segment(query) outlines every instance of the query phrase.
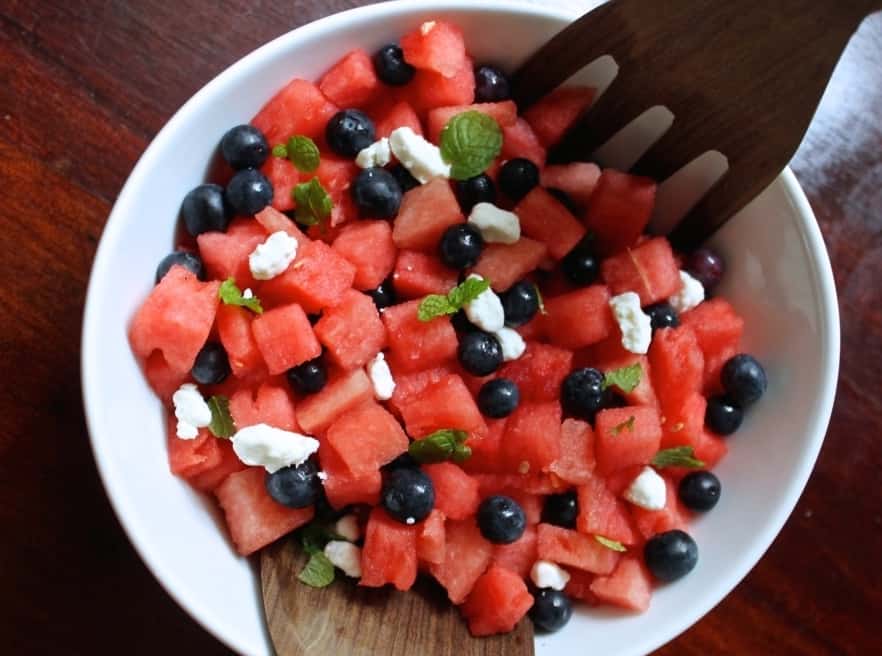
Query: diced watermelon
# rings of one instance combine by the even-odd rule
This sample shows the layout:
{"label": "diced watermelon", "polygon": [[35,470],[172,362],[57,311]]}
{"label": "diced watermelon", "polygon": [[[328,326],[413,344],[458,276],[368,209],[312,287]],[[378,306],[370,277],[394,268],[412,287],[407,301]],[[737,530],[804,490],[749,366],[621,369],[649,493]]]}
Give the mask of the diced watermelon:
{"label": "diced watermelon", "polygon": [[600,601],[638,612],[643,612],[648,609],[651,597],[651,581],[649,573],[639,558],[632,556],[624,556],[611,576],[597,577],[591,585],[590,589]]}
{"label": "diced watermelon", "polygon": [[587,233],[585,229],[563,204],[542,187],[536,186],[513,209],[518,216],[523,234],[546,244],[549,254],[556,259],[561,259],[575,247]]}
{"label": "diced watermelon", "polygon": [[393,240],[400,249],[416,250],[434,254],[437,250],[440,238],[448,227],[463,222],[464,218],[448,181],[444,179],[438,178],[405,193],[397,216],[394,221],[393,232]]}
{"label": "diced watermelon", "polygon": [[434,20],[422,23],[420,27],[404,35],[400,40],[400,45],[403,51],[405,61],[418,69],[436,72],[447,78],[453,77],[467,62],[466,47],[462,30],[454,24],[443,20]]}
{"label": "diced watermelon", "polygon": [[520,575],[502,567],[494,565],[478,579],[462,608],[463,616],[467,619],[470,632],[475,636],[488,636],[493,634],[510,632],[533,605],[533,599]]}
{"label": "diced watermelon", "polygon": [[452,77],[446,77],[440,73],[424,70],[418,70],[408,87],[409,94],[408,98],[411,104],[418,113],[437,107],[468,104],[474,102],[475,82],[472,59],[467,58]]}
{"label": "diced watermelon", "polygon": [[681,315],[681,323],[694,331],[698,345],[704,356],[704,389],[713,393],[718,389],[720,372],[725,362],[737,353],[744,327],[744,321],[736,312],[729,302],[722,298],[713,298],[699,305],[693,309]]}
{"label": "diced watermelon", "polygon": [[530,160],[541,169],[545,164],[547,152],[534,131],[527,121],[519,117],[514,124],[503,127],[503,144],[500,156],[505,160],[523,158]]}
{"label": "diced watermelon", "polygon": [[231,305],[221,304],[218,308],[216,318],[219,337],[224,348],[227,353],[232,373],[237,377],[242,378],[259,371],[264,368],[263,358],[252,333],[251,326],[252,321],[255,316],[252,312],[244,308]]}
{"label": "diced watermelon", "polygon": [[577,488],[579,512],[577,519],[577,528],[580,532],[591,535],[598,535],[630,545],[637,541],[637,537],[631,525],[627,508],[607,488],[603,479],[599,477],[595,477]]}
{"label": "diced watermelon", "polygon": [[208,232],[200,234],[197,238],[200,253],[210,278],[222,280],[232,277],[240,288],[253,287],[256,282],[251,274],[249,266],[249,256],[255,248],[266,240],[267,236],[263,227],[252,219],[236,218],[230,224],[226,232]]}
{"label": "diced watermelon", "polygon": [[472,452],[472,456],[461,465],[465,470],[471,472],[501,472],[505,469],[499,456],[499,451],[507,420],[508,419],[486,419],[487,430],[484,434],[470,436],[467,444]]}
{"label": "diced watermelon", "polygon": [[407,101],[401,101],[389,106],[384,107],[375,111],[377,117],[375,121],[375,133],[377,139],[386,138],[396,129],[403,127],[410,127],[417,135],[422,135],[423,133],[419,117],[413,107]]}
{"label": "diced watermelon", "polygon": [[699,442],[694,451],[694,456],[698,459],[705,463],[705,467],[709,469],[715,467],[725,456],[728,452],[728,447],[724,439],[706,430],[702,432]]}
{"label": "diced watermelon", "polygon": [[561,426],[560,451],[560,457],[550,465],[549,470],[563,480],[572,485],[581,485],[593,480],[592,473],[595,466],[594,448],[593,444],[594,438],[590,424],[576,419],[565,419]]}
{"label": "diced watermelon", "polygon": [[321,319],[314,325],[315,334],[320,342],[324,345],[331,360],[346,370],[365,365],[385,346],[386,332],[375,305],[371,298],[365,294],[354,290],[348,290],[338,305],[325,310]]}
{"label": "diced watermelon", "polygon": [[346,259],[356,269],[352,287],[359,290],[370,290],[376,288],[394,269],[396,257],[396,250],[389,224],[384,221],[363,221],[344,226],[332,244],[332,249]]}
{"label": "diced watermelon", "polygon": [[614,495],[621,497],[633,481],[644,469],[645,465],[640,464],[638,465],[633,465],[618,469],[605,477],[606,488]]}
{"label": "diced watermelon", "polygon": [[492,563],[497,566],[503,567],[516,573],[523,578],[528,577],[531,569],[537,558],[537,531],[535,526],[528,525],[521,537],[513,543],[502,545],[494,545]]}
{"label": "diced watermelon", "polygon": [[566,193],[574,202],[586,208],[601,175],[600,169],[595,163],[581,162],[573,162],[568,164],[546,166],[541,173],[541,183],[544,187],[558,189]]}
{"label": "diced watermelon", "polygon": [[516,328],[516,332],[518,332],[525,341],[536,341],[544,338],[544,323],[542,319],[543,314],[539,313],[525,324]]}
{"label": "diced watermelon", "polygon": [[214,491],[223,510],[232,539],[238,553],[242,555],[249,555],[308,522],[313,518],[314,510],[312,506],[301,509],[293,509],[282,505],[273,500],[266,491],[264,469],[255,467],[231,474]]}
{"label": "diced watermelon", "polygon": [[649,349],[649,360],[651,368],[652,383],[657,395],[663,415],[676,412],[690,395],[701,389],[704,366],[704,359],[693,330],[689,326],[682,325],[676,328],[665,328],[656,331]]}
{"label": "diced watermelon", "polygon": [[471,271],[489,280],[493,289],[498,292],[504,291],[523,278],[538,267],[548,254],[548,247],[542,242],[525,237],[521,237],[516,243],[508,245],[495,243],[486,245],[476,265]]}
{"label": "diced watermelon", "polygon": [[436,430],[444,428],[459,429],[472,434],[484,434],[487,429],[482,416],[472,396],[460,377],[454,373],[429,385],[414,399],[401,409],[408,434],[415,438],[423,437]]}
{"label": "diced watermelon", "polygon": [[300,176],[298,170],[288,158],[271,156],[261,168],[261,172],[267,177],[273,187],[273,197],[271,205],[274,209],[281,211],[292,210],[295,206],[291,190],[299,183]]}
{"label": "diced watermelon", "polygon": [[676,486],[669,478],[665,476],[666,488],[666,505],[663,509],[654,511],[644,509],[638,506],[631,507],[631,512],[639,532],[647,539],[658,533],[676,529],[684,529],[687,523],[679,506]]}
{"label": "diced watermelon", "polygon": [[539,402],[559,400],[561,384],[572,368],[572,352],[555,346],[534,342],[529,342],[523,356],[506,364],[498,371],[498,377],[510,379],[516,383],[519,389],[521,400]]}
{"label": "diced watermelon", "polygon": [[317,86],[307,80],[293,79],[290,83],[275,95],[252,120],[252,124],[263,132],[270,146],[286,142],[291,136],[299,134],[322,140],[327,122],[337,110],[336,106],[325,98]]}
{"label": "diced watermelon", "polygon": [[641,305],[646,305],[666,300],[681,288],[678,265],[668,242],[664,237],[658,237],[644,242],[632,249],[627,249],[603,261],[601,266],[603,277],[614,296],[631,290],[640,296]]}
{"label": "diced watermelon", "polygon": [[658,403],[651,381],[651,367],[647,356],[632,353],[625,350],[622,345],[620,331],[616,325],[614,332],[604,341],[577,353],[574,359],[574,367],[591,366],[600,370],[605,373],[614,370],[632,366],[636,364],[640,365],[641,371],[639,383],[631,392],[625,392],[616,388],[629,405],[643,405],[657,407]]}
{"label": "diced watermelon", "polygon": [[702,438],[707,402],[704,396],[700,393],[693,393],[686,397],[681,405],[666,409],[664,413],[663,432],[661,448],[668,448],[676,446],[691,446],[696,449]]}
{"label": "diced watermelon", "polygon": [[430,572],[447,591],[450,601],[456,604],[462,603],[471,591],[477,580],[483,574],[490,562],[493,552],[493,545],[482,536],[474,518],[461,521],[448,521],[445,526],[446,534],[445,557],[442,563],[430,566]]}
{"label": "diced watermelon", "polygon": [[594,235],[599,252],[604,255],[611,255],[634,245],[647,226],[654,207],[657,184],[652,179],[628,174],[610,169],[606,169],[602,173],[596,183],[587,206],[584,222],[589,231]]}
{"label": "diced watermelon", "polygon": [[561,408],[558,401],[534,403],[522,401],[516,410],[509,416],[501,447],[501,456],[511,471],[523,473],[543,471],[560,457],[560,444]]}
{"label": "diced watermelon", "polygon": [[445,462],[443,463],[424,465],[423,470],[432,480],[435,493],[435,507],[447,517],[453,520],[460,520],[468,518],[476,513],[480,500],[478,482],[466,473],[457,465]]}
{"label": "diced watermelon", "polygon": [[220,451],[216,449],[214,443],[218,440],[206,429],[200,429],[196,438],[191,440],[177,438],[176,431],[177,422],[173,414],[169,413],[167,417],[167,443],[169,467],[172,474],[186,478],[190,478],[198,475],[205,471],[213,468],[219,464],[221,459]]}
{"label": "diced watermelon", "polygon": [[340,415],[329,427],[324,438],[336,451],[352,476],[357,477],[365,476],[385,465],[407,450],[409,441],[398,421],[386,409],[374,402],[367,402]]}
{"label": "diced watermelon", "polygon": [[308,433],[312,435],[324,430],[339,416],[351,409],[373,398],[373,390],[370,380],[362,369],[355,369],[331,381],[319,392],[303,399],[298,406],[298,420],[302,428]]}
{"label": "diced watermelon", "polygon": [[487,115],[494,119],[501,128],[513,126],[517,120],[517,107],[513,101],[508,100],[500,102],[438,107],[428,112],[427,119],[427,138],[434,143],[440,143],[440,135],[442,130],[451,118],[459,114],[469,111],[477,111]]}
{"label": "diced watermelon", "polygon": [[230,412],[237,429],[261,423],[285,430],[298,432],[300,428],[296,415],[294,402],[288,389],[281,384],[266,382],[255,390],[241,388],[230,397],[229,404]]}
{"label": "diced watermelon", "polygon": [[153,289],[136,312],[129,328],[129,340],[133,351],[140,359],[145,359],[157,350],[161,352],[171,372],[182,374],[189,372],[198,353],[208,338],[217,311],[219,282],[200,282],[192,272],[181,266],[175,264]]}
{"label": "diced watermelon", "polygon": [[458,284],[459,271],[447,267],[435,256],[415,251],[403,250],[398,253],[393,275],[393,285],[398,297],[405,299],[420,298],[429,294],[440,294],[445,295]]}
{"label": "diced watermelon", "polygon": [[364,545],[362,552],[362,577],[359,584],[370,587],[380,587],[388,583],[403,591],[410,589],[415,582],[417,573],[416,527],[408,526],[394,520],[382,508],[374,507],[371,512],[366,529]]}
{"label": "diced watermelon", "polygon": [[388,402],[391,408],[400,415],[405,407],[428,386],[446,377],[453,372],[451,368],[446,366],[441,366],[413,373],[399,373],[393,368],[392,372],[396,385],[392,398]]}
{"label": "diced watermelon", "polygon": [[263,227],[267,234],[271,234],[280,231],[284,232],[293,238],[298,241],[298,248],[303,248],[310,240],[297,226],[288,216],[270,206],[268,206],[256,214],[254,218]]}
{"label": "diced watermelon", "polygon": [[419,561],[429,564],[439,564],[444,562],[446,550],[445,514],[435,507],[424,521],[419,524],[416,541],[417,554]]}
{"label": "diced watermelon", "polygon": [[609,574],[615,569],[619,559],[619,553],[601,545],[595,538],[575,531],[547,524],[540,523],[537,528],[537,552],[540,559],[602,575]]}
{"label": "diced watermelon", "polygon": [[597,598],[589,587],[596,577],[592,574],[581,570],[571,568],[567,570],[570,576],[570,579],[566,586],[564,591],[571,599],[575,599],[593,606],[599,603]]}
{"label": "diced watermelon", "polygon": [[427,322],[420,321],[417,314],[420,301],[415,300],[385,308],[381,316],[386,328],[390,354],[390,362],[397,371],[412,372],[427,369],[441,364],[455,356],[458,346],[456,334],[448,316],[435,318]]}
{"label": "diced watermelon", "polygon": [[232,448],[232,443],[228,440],[220,440],[215,438],[212,447],[219,455],[220,459],[213,467],[208,468],[189,479],[194,488],[208,492],[214,492],[217,488],[229,475],[246,469],[246,465],[240,461]]}
{"label": "diced watermelon", "polygon": [[564,348],[577,349],[599,342],[608,336],[616,325],[609,304],[610,293],[604,285],[593,285],[545,300],[546,314],[542,316],[544,333],[550,338],[551,342]]}
{"label": "diced watermelon", "polygon": [[282,373],[290,368],[319,356],[322,350],[307,316],[297,303],[275,308],[256,317],[251,324],[253,336],[271,375]]}
{"label": "diced watermelon", "polygon": [[340,107],[361,107],[368,103],[380,87],[370,56],[362,49],[355,49],[338,61],[321,79],[319,83],[319,89],[330,101]]}
{"label": "diced watermelon", "polygon": [[323,153],[315,175],[328,193],[332,201],[333,205],[329,222],[310,227],[311,234],[315,233],[315,238],[328,242],[333,241],[333,228],[346,222],[358,218],[358,210],[353,200],[350,190],[351,184],[359,170],[353,160],[334,157]]}
{"label": "diced watermelon", "polygon": [[595,453],[598,474],[605,475],[627,466],[639,464],[648,464],[659,450],[662,434],[659,415],[655,408],[633,406],[605,409],[598,412],[595,421]]}
{"label": "diced watermelon", "polygon": [[524,112],[524,117],[546,147],[556,145],[570,128],[591,104],[595,95],[595,88],[579,86],[557,88]]}
{"label": "diced watermelon", "polygon": [[181,385],[190,379],[190,372],[181,372],[173,370],[165,360],[161,351],[156,350],[148,357],[144,364],[144,373],[149,385],[160,399],[169,404],[172,396]]}
{"label": "diced watermelon", "polygon": [[336,450],[326,441],[322,440],[319,450],[319,459],[323,471],[327,477],[323,482],[324,490],[329,503],[334,508],[338,510],[352,504],[367,504],[375,507],[379,502],[382,480],[381,472],[377,468],[360,477],[352,476],[348,468]]}

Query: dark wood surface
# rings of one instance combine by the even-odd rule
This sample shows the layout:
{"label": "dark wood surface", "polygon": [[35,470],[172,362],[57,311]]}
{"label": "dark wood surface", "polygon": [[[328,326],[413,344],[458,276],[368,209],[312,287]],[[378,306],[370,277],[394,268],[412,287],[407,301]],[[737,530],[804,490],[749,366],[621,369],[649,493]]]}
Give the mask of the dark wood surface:
{"label": "dark wood surface", "polygon": [[[173,112],[204,83],[252,48],[310,19],[357,4],[355,0],[230,0],[220,3],[197,0],[0,0],[0,287],[0,652],[24,656],[50,654],[223,654],[227,651],[174,604],[138,559],[116,521],[97,476],[86,436],[80,398],[78,352],[83,301],[91,260],[111,204],[140,153]],[[863,24],[849,47],[793,166],[818,215],[833,261],[842,309],[842,374],[832,424],[817,467],[791,519],[762,561],[719,607],[659,653],[667,655],[746,654],[882,654],[882,512],[879,483],[882,466],[882,402],[879,395],[882,366],[882,60],[882,14]]]}

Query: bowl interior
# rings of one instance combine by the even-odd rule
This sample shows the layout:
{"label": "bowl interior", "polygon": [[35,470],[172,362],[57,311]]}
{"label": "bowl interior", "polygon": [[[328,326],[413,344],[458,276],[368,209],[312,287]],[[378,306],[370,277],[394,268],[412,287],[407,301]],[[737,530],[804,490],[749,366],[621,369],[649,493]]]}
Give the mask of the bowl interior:
{"label": "bowl interior", "polygon": [[[371,49],[400,36],[428,17],[448,17],[463,27],[475,58],[510,69],[572,17],[539,5],[455,2],[394,2],[356,10],[318,22],[284,36],[243,59],[200,91],[165,127],[142,158],[120,196],[103,235],[90,282],[85,319],[82,356],[84,397],[93,447],[108,494],[135,547],[167,590],[196,620],[237,651],[261,656],[272,653],[263,624],[258,581],[251,563],[234,555],[212,503],[168,473],[162,408],[149,389],[127,343],[126,328],[138,304],[150,290],[156,264],[170,249],[180,201],[187,191],[204,179],[211,154],[228,126],[247,121],[272,94],[294,75],[314,79],[347,50],[357,46]],[[787,172],[713,239],[730,266],[720,294],[730,299],[747,320],[745,346],[766,364],[770,379],[769,395],[749,416],[718,471],[725,491],[716,511],[696,521],[693,532],[702,553],[696,572],[677,584],[658,589],[649,612],[637,617],[610,611],[580,610],[566,631],[536,640],[538,654],[581,654],[588,635],[597,653],[636,654],[648,652],[678,634],[714,606],[755,565],[791,511],[813,465],[829,419],[838,365],[838,314],[830,267],[813,215],[792,174]]]}

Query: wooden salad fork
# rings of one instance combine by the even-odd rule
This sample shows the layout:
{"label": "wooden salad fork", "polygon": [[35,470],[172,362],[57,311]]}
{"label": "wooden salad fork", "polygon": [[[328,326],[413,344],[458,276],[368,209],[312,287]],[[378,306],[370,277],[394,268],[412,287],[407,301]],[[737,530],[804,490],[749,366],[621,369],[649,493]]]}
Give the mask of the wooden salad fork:
{"label": "wooden salad fork", "polygon": [[614,81],[551,154],[555,161],[589,160],[600,146],[646,110],[661,105],[673,112],[673,124],[638,160],[631,171],[662,181],[705,152],[718,150],[728,161],[728,172],[692,207],[679,207],[678,216],[662,220],[659,232],[667,232],[686,210],[690,210],[669,236],[679,248],[694,248],[766,188],[787,165],[802,140],[836,64],[854,31],[867,15],[882,8],[882,0],[662,0],[612,0],[577,20],[550,40],[519,68],[513,79],[514,100],[525,109],[595,59],[610,54],[620,69]]}

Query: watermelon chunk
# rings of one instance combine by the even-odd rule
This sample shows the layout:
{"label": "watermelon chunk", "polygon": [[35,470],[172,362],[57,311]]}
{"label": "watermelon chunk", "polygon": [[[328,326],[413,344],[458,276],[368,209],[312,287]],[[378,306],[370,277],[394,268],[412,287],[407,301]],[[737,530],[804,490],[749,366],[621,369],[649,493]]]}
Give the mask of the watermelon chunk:
{"label": "watermelon chunk", "polygon": [[575,419],[565,419],[561,426],[560,443],[560,457],[549,466],[549,471],[571,485],[581,485],[593,480],[592,473],[595,466],[593,429],[587,422]]}
{"label": "watermelon chunk", "polygon": [[543,324],[543,331],[553,343],[564,348],[577,349],[602,341],[613,331],[616,325],[609,304],[610,293],[604,285],[593,285],[545,300],[546,314],[542,316]]}
{"label": "watermelon chunk", "polygon": [[191,478],[217,466],[221,459],[221,454],[214,444],[218,440],[206,429],[200,429],[196,439],[186,440],[178,438],[176,434],[176,420],[173,414],[169,413],[167,417],[167,441],[169,468],[172,474],[186,478]]}
{"label": "watermelon chunk", "polygon": [[249,256],[257,246],[265,241],[267,236],[261,225],[251,219],[237,218],[231,222],[226,232],[208,232],[200,234],[197,238],[200,253],[210,278],[222,280],[232,277],[240,288],[253,287],[256,283],[249,269]]}
{"label": "watermelon chunk", "polygon": [[263,132],[270,146],[286,142],[292,136],[298,134],[305,135],[317,140],[323,140],[325,128],[328,121],[338,108],[323,95],[317,86],[307,80],[294,79],[273,97],[252,120],[252,124]]}
{"label": "watermelon chunk", "polygon": [[329,503],[334,508],[338,510],[352,504],[365,504],[376,506],[379,502],[382,480],[380,471],[376,469],[358,477],[352,475],[349,469],[337,452],[327,441],[323,440],[319,449],[319,459],[322,469],[327,477],[323,482],[324,490]]}
{"label": "watermelon chunk", "polygon": [[498,377],[510,379],[517,384],[522,401],[545,402],[559,399],[561,384],[572,368],[573,352],[558,347],[536,342],[529,342],[523,356],[506,364],[498,371]]}
{"label": "watermelon chunk", "polygon": [[352,287],[359,290],[370,290],[376,288],[394,269],[396,257],[396,249],[392,237],[391,227],[384,221],[363,221],[344,226],[332,244],[333,250],[346,259],[356,269]]}
{"label": "watermelon chunk", "polygon": [[397,216],[394,221],[393,232],[393,240],[400,249],[416,250],[434,254],[437,250],[440,238],[448,227],[464,221],[460,208],[448,181],[444,179],[438,178],[405,193]]}
{"label": "watermelon chunk", "polygon": [[299,431],[300,427],[297,420],[294,402],[288,389],[281,384],[267,382],[261,385],[255,390],[241,388],[230,397],[229,404],[230,412],[237,429],[261,423],[285,430],[292,431]]}
{"label": "watermelon chunk", "polygon": [[705,463],[705,467],[710,469],[716,466],[725,456],[728,452],[728,447],[724,439],[705,429],[701,434],[698,444],[695,448],[694,453],[695,457]]}
{"label": "watermelon chunk", "polygon": [[342,414],[330,425],[324,438],[338,454],[352,476],[359,477],[369,475],[407,450],[409,441],[397,420],[386,409],[374,402],[368,402]]}
{"label": "watermelon chunk", "polygon": [[502,567],[494,565],[478,579],[462,608],[463,616],[467,619],[470,632],[475,636],[484,636],[510,632],[533,605],[533,598],[521,577],[516,573]]}
{"label": "watermelon chunk", "polygon": [[280,231],[284,232],[293,238],[298,242],[298,248],[303,248],[310,240],[297,226],[288,216],[270,206],[268,206],[256,214],[254,218],[263,227],[267,234],[271,234]]}
{"label": "watermelon chunk", "polygon": [[374,507],[371,512],[366,529],[364,546],[362,552],[362,577],[358,585],[373,587],[380,587],[386,584],[391,584],[399,590],[405,591],[413,586],[417,574],[416,527],[408,526],[393,520],[382,508]]}
{"label": "watermelon chunk", "polygon": [[271,375],[282,373],[295,366],[319,356],[322,350],[307,316],[299,305],[294,303],[270,310],[256,317],[251,324],[253,336]]}
{"label": "watermelon chunk", "polygon": [[319,83],[319,89],[330,101],[339,107],[360,107],[368,104],[380,87],[370,56],[362,49],[355,49],[338,61],[321,79]]}
{"label": "watermelon chunk", "polygon": [[577,599],[588,604],[594,606],[600,602],[590,589],[590,586],[596,577],[591,573],[572,568],[567,570],[570,575],[570,579],[565,588],[565,593],[572,599]]}
{"label": "watermelon chunk", "polygon": [[628,249],[603,261],[601,266],[603,277],[614,296],[629,291],[635,291],[640,297],[642,306],[665,300],[678,291],[682,284],[679,275],[679,269],[669,243],[664,237],[658,237],[644,242],[632,249]]}
{"label": "watermelon chunk", "polygon": [[563,204],[542,187],[536,186],[515,206],[514,211],[519,218],[523,234],[546,244],[549,254],[556,259],[561,259],[575,247],[587,233],[585,229]]}
{"label": "watermelon chunk", "polygon": [[400,45],[403,51],[405,61],[418,69],[435,72],[447,78],[453,77],[467,62],[465,40],[461,29],[453,23],[440,20],[423,22],[419,28],[404,35],[400,40]]}
{"label": "watermelon chunk", "polygon": [[650,178],[635,176],[606,168],[602,173],[596,183],[588,203],[583,223],[595,237],[598,250],[602,255],[611,255],[634,245],[646,228],[654,207],[657,184]]}
{"label": "watermelon chunk", "polygon": [[346,370],[365,365],[385,346],[386,332],[375,305],[370,297],[354,290],[348,290],[339,305],[325,310],[321,318],[315,325],[314,330],[318,339],[326,348],[328,354],[335,363]]}
{"label": "watermelon chunk", "polygon": [[704,359],[693,330],[689,326],[682,325],[677,328],[668,328],[656,330],[648,353],[651,369],[652,383],[657,395],[663,415],[676,413],[684,404],[687,398],[692,394],[700,391],[704,369]]}
{"label": "watermelon chunk", "polygon": [[605,475],[631,465],[648,464],[659,450],[662,436],[659,414],[654,408],[634,406],[620,408],[611,408],[599,411],[595,420],[595,453],[598,474]]}
{"label": "watermelon chunk", "polygon": [[577,204],[586,208],[601,175],[600,169],[595,163],[581,162],[575,162],[567,164],[546,166],[541,173],[541,183],[543,187],[559,189],[564,192]]}
{"label": "watermelon chunk", "polygon": [[446,550],[444,562],[430,566],[430,572],[447,591],[450,601],[456,604],[461,604],[471,591],[479,577],[483,574],[490,562],[493,552],[493,545],[483,538],[474,518],[461,521],[447,521],[446,526]]}
{"label": "watermelon chunk", "polygon": [[638,506],[631,507],[631,512],[638,530],[646,540],[658,533],[676,529],[685,530],[687,522],[680,508],[676,487],[669,478],[665,476],[666,488],[666,505],[663,509],[654,511],[644,509]]}
{"label": "watermelon chunk", "polygon": [[444,562],[446,550],[445,514],[435,507],[424,521],[419,524],[418,528],[416,545],[418,560],[424,563],[433,564],[439,564]]}
{"label": "watermelon chunk", "polygon": [[469,111],[477,111],[487,115],[494,119],[501,128],[513,126],[517,120],[517,107],[513,101],[508,100],[494,103],[479,103],[468,105],[461,105],[435,108],[427,113],[427,138],[434,143],[440,143],[440,133],[449,120],[459,114]]}
{"label": "watermelon chunk", "polygon": [[479,488],[478,482],[466,473],[457,465],[446,462],[443,463],[424,465],[423,470],[431,479],[434,487],[436,500],[435,507],[442,512],[448,518],[455,520],[465,519],[475,514],[480,503]]}
{"label": "watermelon chunk", "polygon": [[456,334],[448,316],[435,318],[427,322],[420,321],[417,314],[420,301],[415,300],[386,308],[381,317],[386,327],[390,356],[390,363],[397,371],[412,372],[430,368],[444,363],[455,356],[458,346]]}
{"label": "watermelon chunk", "polygon": [[472,59],[467,58],[452,77],[446,77],[442,74],[426,70],[418,70],[408,87],[409,94],[408,98],[411,104],[417,112],[423,112],[436,107],[470,104],[474,100],[475,82]]}
{"label": "watermelon chunk", "polygon": [[451,368],[446,366],[441,366],[413,373],[400,373],[393,368],[392,373],[396,384],[394,393],[388,403],[395,412],[401,415],[404,408],[428,386],[446,377],[453,372]]}
{"label": "watermelon chunk", "polygon": [[706,391],[715,392],[720,387],[719,378],[720,372],[725,362],[737,353],[744,328],[744,322],[729,302],[722,298],[713,298],[702,303],[693,309],[681,315],[681,324],[691,328],[695,334],[697,342],[704,356],[704,365],[703,386]]}
{"label": "watermelon chunk", "polygon": [[539,403],[521,402],[517,409],[509,416],[501,447],[501,456],[510,470],[523,473],[543,471],[560,457],[560,444],[561,408],[557,401]]}
{"label": "watermelon chunk", "polygon": [[536,269],[547,256],[548,248],[543,242],[521,237],[516,243],[508,245],[495,243],[486,245],[477,264],[470,272],[477,273],[491,282],[491,287],[498,292],[505,291],[528,274]]}
{"label": "watermelon chunk", "polygon": [[206,341],[213,324],[218,304],[219,282],[200,282],[192,272],[181,266],[175,264],[153,289],[137,311],[129,328],[129,340],[133,351],[138,358],[147,359],[156,349],[161,352],[171,372],[184,374],[190,371],[197,355]]}
{"label": "watermelon chunk", "polygon": [[232,373],[238,378],[246,377],[265,368],[263,358],[252,333],[251,324],[255,315],[247,309],[233,305],[219,304],[216,317],[219,337],[224,348],[227,353]]}
{"label": "watermelon chunk", "polygon": [[238,553],[242,555],[249,555],[310,521],[314,514],[314,508],[293,509],[282,505],[273,500],[266,491],[265,482],[266,472],[261,468],[249,468],[242,471],[231,474],[217,487],[215,493],[223,510],[232,539]]}
{"label": "watermelon chunk", "polygon": [[503,144],[501,152],[502,159],[506,160],[518,158],[525,158],[536,164],[540,169],[544,166],[547,155],[547,151],[530,125],[522,118],[518,118],[514,124],[503,127]]}
{"label": "watermelon chunk", "polygon": [[648,571],[639,558],[632,556],[625,556],[620,560],[616,569],[610,576],[598,577],[592,582],[590,589],[596,596],[598,600],[630,610],[642,612],[648,609],[651,597],[651,579]]}
{"label": "watermelon chunk", "polygon": [[271,156],[261,168],[261,172],[267,177],[273,187],[273,196],[271,207],[279,211],[288,211],[294,209],[295,205],[292,194],[292,190],[300,181],[299,171],[288,158]]}
{"label": "watermelon chunk", "polygon": [[[358,217],[358,212],[353,200],[350,190],[351,184],[359,170],[353,160],[336,157],[323,153],[321,157],[319,166],[315,174],[332,199],[333,206],[329,223],[331,228]],[[320,234],[329,233],[327,225],[317,225],[310,228]]]}
{"label": "watermelon chunk", "polygon": [[375,110],[375,133],[377,139],[388,138],[392,131],[401,127],[410,127],[417,135],[423,135],[422,128],[419,117],[413,107],[407,101],[400,101],[390,106],[386,106],[381,109]]}
{"label": "watermelon chunk", "polygon": [[472,456],[461,465],[467,472],[501,472],[505,469],[499,456],[501,443],[505,430],[507,419],[486,419],[487,430],[484,434],[470,436],[467,444],[472,452]]}
{"label": "watermelon chunk", "polygon": [[144,373],[149,385],[160,399],[170,404],[172,395],[184,383],[190,379],[190,373],[174,371],[167,363],[161,351],[154,351],[147,359],[144,364]]}
{"label": "watermelon chunk", "polygon": [[602,575],[613,573],[620,557],[619,553],[601,545],[595,538],[575,531],[547,524],[540,523],[537,528],[537,552],[540,559]]}
{"label": "watermelon chunk", "polygon": [[460,429],[471,434],[484,434],[487,429],[482,416],[472,396],[460,377],[453,373],[435,383],[429,385],[414,399],[401,410],[408,434],[415,438],[423,437],[436,430],[444,428]]}
{"label": "watermelon chunk", "polygon": [[697,448],[702,439],[707,402],[704,396],[700,393],[693,393],[686,397],[682,404],[673,408],[669,407],[665,410],[661,448],[668,448],[676,446],[691,446]]}
{"label": "watermelon chunk", "polygon": [[535,525],[528,525],[521,537],[513,543],[502,545],[495,545],[492,558],[493,565],[502,567],[516,573],[523,578],[527,578],[533,565],[537,559],[537,531]]}
{"label": "watermelon chunk", "polygon": [[214,492],[218,487],[229,475],[246,469],[246,465],[240,461],[232,448],[232,443],[227,440],[221,440],[214,438],[212,448],[219,456],[217,464],[211,467],[207,467],[199,473],[191,477],[189,481],[196,489],[207,492]]}
{"label": "watermelon chunk", "polygon": [[373,398],[373,390],[370,380],[362,369],[356,369],[332,380],[319,392],[303,399],[298,406],[298,420],[301,426],[307,433],[314,435],[324,430],[339,416],[351,409]]}
{"label": "watermelon chunk", "polygon": [[547,147],[557,144],[569,129],[591,104],[595,95],[595,89],[582,86],[558,87],[523,113],[524,117],[531,126],[543,144]]}
{"label": "watermelon chunk", "polygon": [[404,299],[420,298],[429,294],[439,294],[446,295],[450,289],[457,285],[459,272],[444,265],[438,257],[415,251],[403,250],[398,253],[393,275],[393,283],[397,296]]}
{"label": "watermelon chunk", "polygon": [[577,487],[579,511],[577,519],[577,528],[580,532],[591,535],[600,535],[627,545],[632,545],[638,540],[630,522],[628,511],[623,502],[619,501],[607,487],[602,478],[593,476],[586,484]]}

